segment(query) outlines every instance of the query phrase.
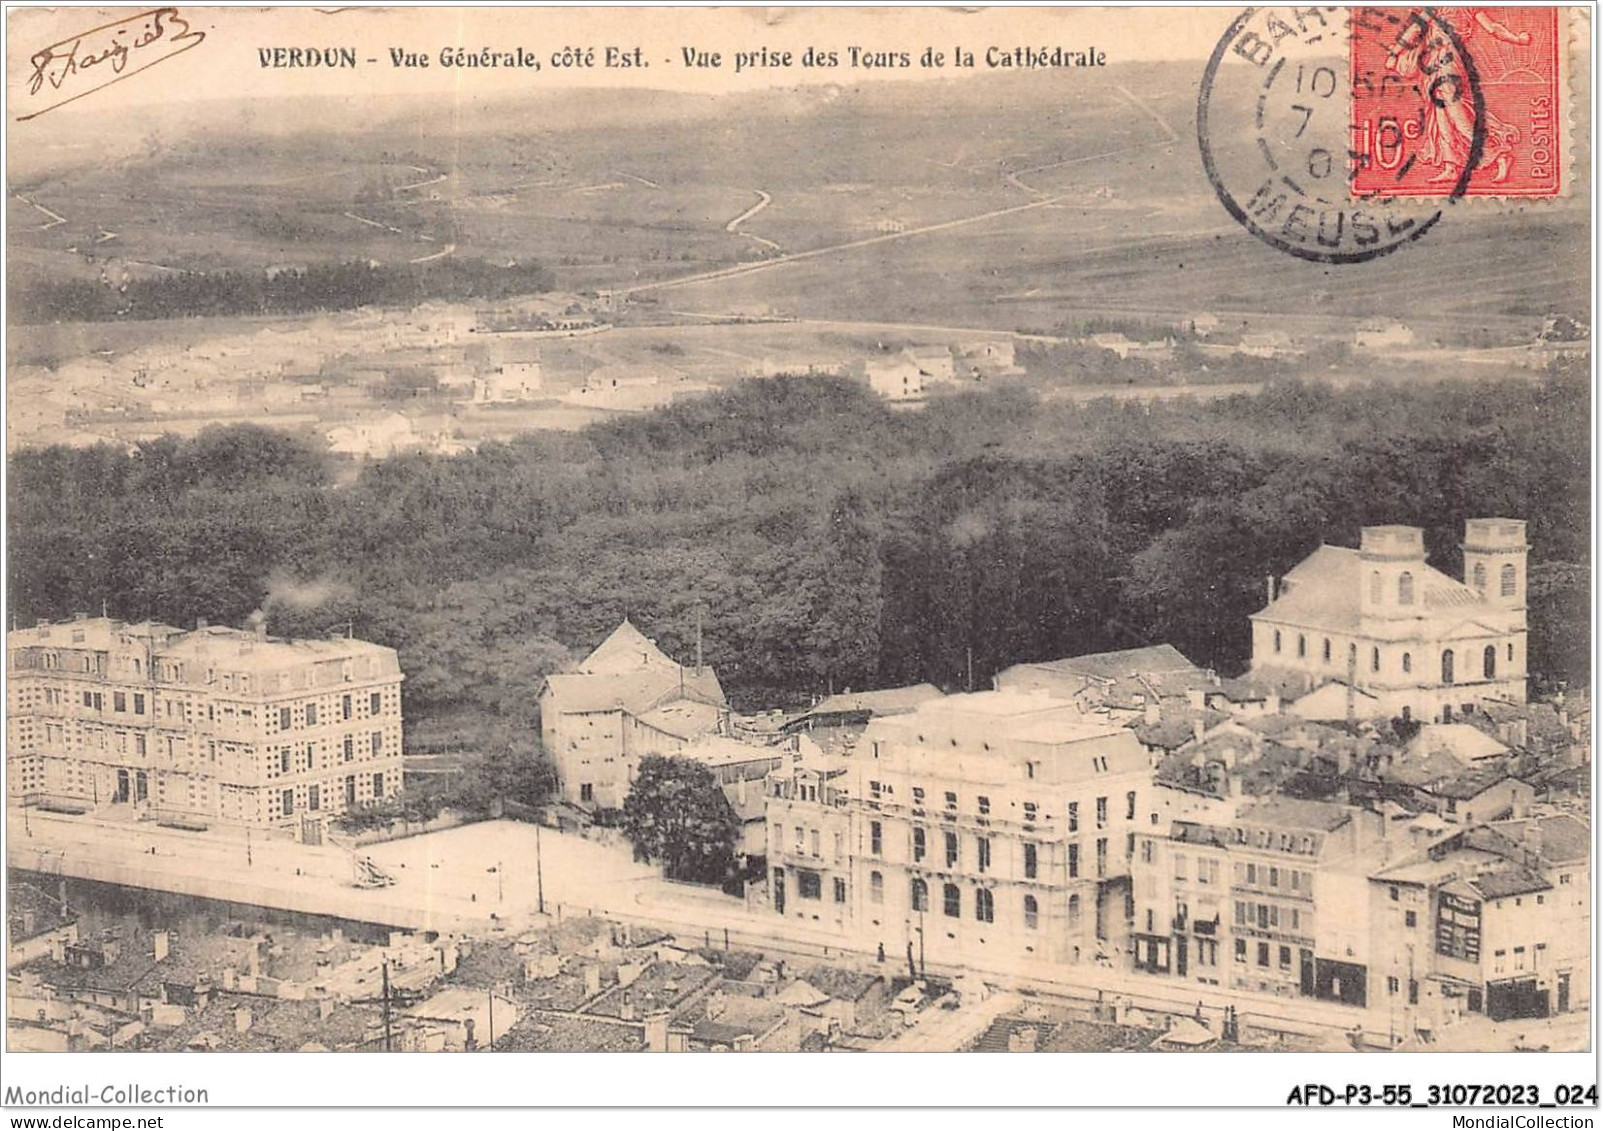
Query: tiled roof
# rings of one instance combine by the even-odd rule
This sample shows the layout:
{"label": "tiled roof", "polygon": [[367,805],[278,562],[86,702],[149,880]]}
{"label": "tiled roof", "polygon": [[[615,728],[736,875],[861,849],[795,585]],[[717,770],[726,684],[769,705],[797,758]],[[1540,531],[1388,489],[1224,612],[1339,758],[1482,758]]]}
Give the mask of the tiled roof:
{"label": "tiled roof", "polygon": [[1413,787],[1427,787],[1439,782],[1454,778],[1466,772],[1469,768],[1468,763],[1447,751],[1438,749],[1429,749],[1410,753],[1400,758],[1381,774],[1382,779]]}
{"label": "tiled roof", "polygon": [[1238,819],[1240,824],[1323,831],[1332,831],[1351,820],[1351,812],[1345,807],[1334,803],[1306,800],[1279,798],[1254,805],[1242,811]]}
{"label": "tiled roof", "polygon": [[[718,726],[721,711],[717,705],[690,698],[675,698],[638,715],[640,722],[662,732],[685,740],[700,739],[704,743],[712,740],[711,732]],[[734,739],[722,739],[721,742],[736,743]],[[708,764],[722,764],[718,760]]]}
{"label": "tiled roof", "polygon": [[1483,873],[1468,880],[1468,885],[1485,899],[1498,899],[1551,889],[1551,885],[1539,875],[1521,866],[1510,866],[1494,871]]}
{"label": "tiled roof", "polygon": [[613,632],[580,663],[578,670],[587,674],[615,674],[655,667],[677,669],[679,665],[659,649],[656,644],[625,618]]}
{"label": "tiled roof", "polygon": [[1463,723],[1437,723],[1423,725],[1420,732],[1407,746],[1411,753],[1421,751],[1443,751],[1468,761],[1501,756],[1508,753],[1509,748],[1496,739],[1471,725]]}
{"label": "tiled roof", "polygon": [[627,673],[597,674],[573,673],[553,673],[546,678],[553,708],[560,714],[621,709],[640,715],[663,703],[680,698],[681,688],[685,697],[721,706],[725,701],[722,690],[709,669],[704,669],[701,677],[689,672],[683,674],[677,668],[643,670]]}
{"label": "tiled roof", "polygon": [[1429,792],[1441,797],[1456,800],[1469,800],[1508,779],[1510,775],[1499,767],[1484,767],[1469,770],[1430,786]]}
{"label": "tiled roof", "polygon": [[1175,648],[1166,643],[1158,645],[1084,655],[1024,665],[1020,665],[1056,672],[1081,674],[1107,679],[1116,679],[1121,677],[1176,673],[1202,673],[1200,669]]}
{"label": "tiled roof", "polygon": [[883,979],[878,975],[845,970],[834,967],[821,965],[812,968],[803,975],[803,979],[809,985],[833,998],[849,1001],[858,1001]]}
{"label": "tiled roof", "polygon": [[786,725],[793,726],[806,720],[825,716],[866,714],[870,716],[900,714],[916,709],[923,702],[940,697],[943,693],[931,683],[922,683],[904,687],[831,695]]}
{"label": "tiled roof", "polygon": [[1490,827],[1513,840],[1520,841],[1533,826],[1539,831],[1542,857],[1553,862],[1569,862],[1589,859],[1591,845],[1590,826],[1568,813],[1546,816],[1497,822]]}

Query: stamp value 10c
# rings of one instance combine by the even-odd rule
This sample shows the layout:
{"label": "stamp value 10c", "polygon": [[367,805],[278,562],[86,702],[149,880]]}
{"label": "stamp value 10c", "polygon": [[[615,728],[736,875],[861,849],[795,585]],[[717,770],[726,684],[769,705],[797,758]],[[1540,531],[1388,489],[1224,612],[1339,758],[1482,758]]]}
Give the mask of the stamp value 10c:
{"label": "stamp value 10c", "polygon": [[1560,195],[1564,161],[1560,66],[1563,50],[1560,13],[1556,8],[1442,8],[1353,8],[1350,14],[1351,114],[1354,197],[1445,197],[1461,196],[1540,197]]}

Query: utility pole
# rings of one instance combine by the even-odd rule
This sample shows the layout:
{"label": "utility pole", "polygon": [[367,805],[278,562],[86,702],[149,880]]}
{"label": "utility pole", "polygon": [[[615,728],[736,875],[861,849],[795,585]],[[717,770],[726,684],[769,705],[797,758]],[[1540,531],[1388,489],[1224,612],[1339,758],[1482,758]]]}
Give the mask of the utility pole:
{"label": "utility pole", "polygon": [[493,987],[487,991],[488,999],[488,1040],[485,1047],[492,1052],[495,1039],[494,1016],[494,1001],[495,993]]}
{"label": "utility pole", "polygon": [[696,663],[695,670],[698,678],[701,674],[703,665],[703,610],[699,601],[695,608],[696,618]]}
{"label": "utility pole", "polygon": [[253,866],[251,832],[251,828],[247,824],[246,832],[247,867]]}
{"label": "utility pole", "polygon": [[393,1051],[391,1016],[391,998],[387,959],[381,963],[383,999],[384,1047],[386,1052]]}
{"label": "utility pole", "polygon": [[541,846],[541,825],[536,821],[535,831],[536,835],[537,893],[538,911],[543,915],[545,911],[543,888],[543,864]]}
{"label": "utility pole", "polygon": [[966,648],[966,688],[967,692],[972,693],[974,689],[973,672],[973,650],[971,645]]}

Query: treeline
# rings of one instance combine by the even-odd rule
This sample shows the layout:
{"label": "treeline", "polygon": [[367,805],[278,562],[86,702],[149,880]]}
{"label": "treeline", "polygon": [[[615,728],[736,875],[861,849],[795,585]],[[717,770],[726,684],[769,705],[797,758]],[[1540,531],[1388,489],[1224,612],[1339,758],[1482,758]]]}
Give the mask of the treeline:
{"label": "treeline", "polygon": [[1017,392],[976,393],[931,403],[923,413],[895,413],[851,383],[825,378],[769,379],[571,434],[539,433],[456,457],[406,455],[369,464],[354,483],[333,487],[320,454],[283,435],[241,427],[143,445],[136,456],[108,448],[24,450],[10,458],[11,608],[25,621],[108,606],[117,617],[237,623],[262,606],[275,633],[322,634],[339,625],[402,651],[409,723],[437,737],[455,720],[475,735],[489,722],[515,733],[531,724],[539,678],[598,642],[626,613],[678,658],[692,657],[699,608],[707,653],[739,706],[791,704],[823,691],[930,680],[950,689],[983,685],[1009,663],[1164,641],[1228,674],[1242,668],[1267,574],[1282,574],[1323,541],[1354,546],[1365,523],[1423,525],[1435,566],[1457,577],[1464,517],[1509,514],[1531,522],[1531,665],[1540,684],[1588,678],[1589,442],[1585,372],[1542,381],[1329,389],[1286,382],[1253,397],[1162,405],[1040,404]]}
{"label": "treeline", "polygon": [[148,320],[185,317],[293,314],[354,309],[371,305],[413,306],[426,301],[496,300],[550,290],[554,278],[538,263],[499,265],[479,259],[449,257],[423,264],[383,265],[364,260],[325,264],[273,271],[188,272],[130,279],[124,283],[71,280],[34,282],[10,287],[10,317],[17,322]]}

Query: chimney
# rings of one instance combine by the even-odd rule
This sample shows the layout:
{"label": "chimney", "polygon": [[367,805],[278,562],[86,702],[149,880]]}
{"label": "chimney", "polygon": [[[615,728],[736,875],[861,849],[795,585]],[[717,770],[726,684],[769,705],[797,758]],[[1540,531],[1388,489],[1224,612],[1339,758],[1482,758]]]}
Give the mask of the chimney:
{"label": "chimney", "polygon": [[197,617],[196,622],[196,631],[205,631],[209,626],[209,620],[205,617]]}
{"label": "chimney", "polygon": [[1204,718],[1200,717],[1193,718],[1193,741],[1202,742],[1206,727]]}
{"label": "chimney", "polygon": [[646,1050],[653,1052],[666,1052],[668,1047],[668,1029],[670,1015],[668,1011],[657,1011],[645,1018],[644,1031]]}
{"label": "chimney", "polygon": [[601,970],[598,965],[587,965],[584,970],[584,998],[588,1000],[594,997],[600,992]]}
{"label": "chimney", "polygon": [[1144,723],[1150,726],[1157,725],[1161,720],[1161,705],[1158,697],[1147,697],[1144,703]]}
{"label": "chimney", "polygon": [[322,998],[318,1000],[319,1021],[325,1021],[331,1016],[334,1006],[334,1002],[328,998]]}
{"label": "chimney", "polygon": [[1272,604],[1275,600],[1277,596],[1275,575],[1266,575],[1266,604]]}
{"label": "chimney", "polygon": [[1270,692],[1265,699],[1265,714],[1276,715],[1281,714],[1282,708],[1282,703],[1278,692]]}
{"label": "chimney", "polygon": [[260,963],[260,942],[255,942],[251,947],[248,953],[248,972],[251,977],[257,977],[261,974]]}
{"label": "chimney", "polygon": [[253,1019],[251,1011],[248,1007],[241,1006],[234,1011],[234,1024],[236,1032],[242,1034],[248,1032],[251,1027]]}
{"label": "chimney", "polygon": [[160,962],[166,959],[170,952],[170,936],[167,930],[159,930],[154,932],[152,937],[154,960]]}
{"label": "chimney", "polygon": [[1527,821],[1522,832],[1521,843],[1528,853],[1539,860],[1543,851],[1543,836],[1539,819],[1534,818]]}
{"label": "chimney", "polygon": [[1192,688],[1187,690],[1187,700],[1192,709],[1200,711],[1206,709],[1206,693],[1204,689],[1200,688]]}
{"label": "chimney", "polygon": [[622,1020],[629,1021],[637,1020],[639,1016],[639,1011],[630,990],[623,990],[620,1008],[620,1016]]}

